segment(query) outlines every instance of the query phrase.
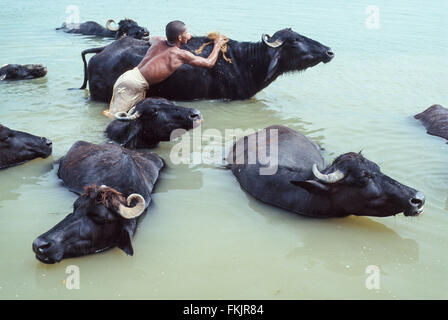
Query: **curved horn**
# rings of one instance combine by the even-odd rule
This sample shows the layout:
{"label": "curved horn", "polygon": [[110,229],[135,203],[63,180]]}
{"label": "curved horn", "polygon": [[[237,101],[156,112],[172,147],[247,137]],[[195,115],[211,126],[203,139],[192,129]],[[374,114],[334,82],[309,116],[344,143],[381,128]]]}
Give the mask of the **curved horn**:
{"label": "curved horn", "polygon": [[337,170],[334,172],[330,174],[322,174],[318,169],[316,164],[313,164],[312,171],[316,178],[322,182],[327,183],[335,183],[343,179],[344,178],[344,174],[341,171]]}
{"label": "curved horn", "polygon": [[112,19],[109,19],[106,23],[106,28],[110,31],[118,31],[119,28],[118,27],[116,28],[111,27],[111,25],[109,25],[113,22],[114,23],[116,22]]}
{"label": "curved horn", "polygon": [[269,40],[271,37],[271,36],[267,34],[263,34],[262,37],[262,42],[268,46],[274,48],[276,48],[282,45],[283,43],[283,41],[279,39],[273,42],[269,42]]}
{"label": "curved horn", "polygon": [[[128,219],[132,219],[137,217],[141,215],[144,211],[146,207],[146,203],[143,197],[139,194],[132,194],[128,196],[127,201],[127,206],[120,204],[119,209],[119,213],[123,218]],[[129,207],[133,199],[137,199],[137,204],[133,207]]]}
{"label": "curved horn", "polygon": [[137,119],[142,115],[138,112],[133,113],[135,109],[135,107],[128,112],[129,113],[123,112],[119,112],[114,115],[117,120],[124,121],[129,121]]}

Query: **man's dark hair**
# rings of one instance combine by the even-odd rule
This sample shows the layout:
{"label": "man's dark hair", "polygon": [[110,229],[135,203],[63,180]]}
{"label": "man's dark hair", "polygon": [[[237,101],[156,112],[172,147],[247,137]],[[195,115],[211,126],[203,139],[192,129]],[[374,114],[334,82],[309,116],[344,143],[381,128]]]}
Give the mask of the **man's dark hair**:
{"label": "man's dark hair", "polygon": [[166,29],[166,37],[169,42],[173,43],[177,42],[178,38],[178,36],[182,34],[185,31],[186,27],[185,23],[181,21],[175,20],[177,21],[172,21],[167,24]]}

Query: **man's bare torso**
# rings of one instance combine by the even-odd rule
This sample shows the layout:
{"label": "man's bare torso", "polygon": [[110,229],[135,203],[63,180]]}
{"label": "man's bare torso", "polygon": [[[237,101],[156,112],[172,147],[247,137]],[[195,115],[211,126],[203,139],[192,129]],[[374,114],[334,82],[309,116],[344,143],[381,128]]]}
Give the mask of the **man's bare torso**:
{"label": "man's bare torso", "polygon": [[159,39],[153,41],[144,58],[137,67],[150,86],[157,83],[161,82],[167,78],[179,68],[183,63],[180,57],[181,55],[179,47],[171,47],[167,45],[165,40]]}

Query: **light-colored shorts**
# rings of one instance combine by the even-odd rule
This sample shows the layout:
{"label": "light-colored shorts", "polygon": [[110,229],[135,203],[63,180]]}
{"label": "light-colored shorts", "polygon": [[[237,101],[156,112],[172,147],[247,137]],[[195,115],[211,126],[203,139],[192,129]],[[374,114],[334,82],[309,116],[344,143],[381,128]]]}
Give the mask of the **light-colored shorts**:
{"label": "light-colored shorts", "polygon": [[113,95],[111,100],[109,110],[104,112],[104,114],[109,113],[109,115],[113,115],[119,112],[127,112],[139,102],[145,99],[146,95],[146,91],[148,90],[149,86],[146,80],[136,66],[134,69],[127,71],[120,76],[116,81],[114,85],[113,91]]}

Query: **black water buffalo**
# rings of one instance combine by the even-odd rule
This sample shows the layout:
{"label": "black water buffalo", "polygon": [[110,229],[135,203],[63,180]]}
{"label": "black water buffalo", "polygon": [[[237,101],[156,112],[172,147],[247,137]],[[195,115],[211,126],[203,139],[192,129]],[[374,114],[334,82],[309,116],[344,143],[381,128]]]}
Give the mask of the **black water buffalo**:
{"label": "black water buffalo", "polygon": [[[318,42],[300,35],[290,29],[285,29],[277,32],[271,37],[267,35],[262,35],[262,41],[255,43],[228,40],[226,56],[230,59],[231,63],[223,59],[221,52],[215,66],[211,69],[195,67],[184,65],[166,80],[149,88],[148,96],[162,97],[172,100],[221,99],[248,99],[267,86],[279,76],[284,73],[304,70],[321,62],[328,63],[334,56],[333,52],[327,47]],[[125,38],[114,42],[107,47],[92,49],[83,53],[97,53],[90,60],[87,67],[84,59],[85,79],[81,89],[85,88],[88,78],[91,99],[109,102],[112,95],[113,86],[116,80],[122,73],[135,67],[142,59],[149,47],[149,43],[129,38]],[[208,41],[205,37],[193,37],[182,49],[194,51],[204,43]],[[212,49],[211,45],[206,47],[200,55],[208,56]]]}
{"label": "black water buffalo", "polygon": [[438,136],[448,140],[448,110],[442,106],[437,104],[431,106],[421,113],[414,116],[414,118],[420,120],[426,129],[428,134]]}
{"label": "black water buffalo", "polygon": [[14,64],[6,64],[0,68],[0,80],[14,80],[31,79],[43,77],[47,74],[47,68],[41,64],[28,64],[24,65]]}
{"label": "black water buffalo", "polygon": [[149,148],[157,146],[160,141],[169,141],[172,132],[177,129],[182,129],[189,130],[199,125],[202,121],[201,113],[198,110],[179,106],[174,103],[164,99],[159,99],[147,98],[136,105],[136,107],[128,113],[118,113],[116,116],[117,119],[110,123],[106,130],[106,134],[108,138],[115,141],[128,148]]}
{"label": "black water buffalo", "polygon": [[46,158],[52,154],[52,142],[45,138],[32,135],[24,132],[12,130],[0,124],[0,169],[1,169],[17,165],[36,158]]}
{"label": "black water buffalo", "polygon": [[118,39],[124,35],[134,38],[139,39],[149,36],[149,33],[147,29],[138,25],[138,23],[131,19],[126,18],[126,19],[120,21],[117,28],[112,27],[111,24],[115,21],[111,19],[106,22],[106,27],[102,26],[96,22],[90,21],[84,23],[76,24],[69,24],[63,23],[61,27],[55,30],[62,30],[67,33],[72,33],[86,35],[91,35],[111,38]]}
{"label": "black water buffalo", "polygon": [[[268,139],[260,138],[260,132],[242,138],[234,145],[227,158],[230,167],[240,184],[246,191],[257,199],[269,204],[303,215],[320,218],[329,217],[344,217],[349,215],[385,217],[403,212],[406,217],[421,214],[425,200],[423,194],[392,179],[381,172],[378,165],[368,160],[358,153],[348,153],[338,156],[331,165],[326,165],[320,152],[319,147],[300,133],[283,126],[271,126],[266,129]],[[263,160],[264,166],[258,161],[250,161],[252,157],[276,153],[275,146],[278,147],[278,159],[273,159],[274,165]],[[260,171],[269,167],[277,169],[269,174]],[[254,138],[261,139],[256,143]],[[276,139],[274,133],[278,133]]]}
{"label": "black water buffalo", "polygon": [[32,246],[37,259],[45,263],[53,263],[58,262],[65,258],[74,257],[95,253],[117,246],[129,255],[133,255],[131,240],[136,230],[138,218],[146,209],[151,201],[151,193],[161,170],[164,165],[163,160],[156,154],[148,151],[140,152],[126,149],[114,144],[109,143],[98,145],[81,141],[74,144],[66,155],[60,162],[58,175],[70,190],[80,194],[79,198],[75,201],[73,211],[54,227],[36,239]]}

